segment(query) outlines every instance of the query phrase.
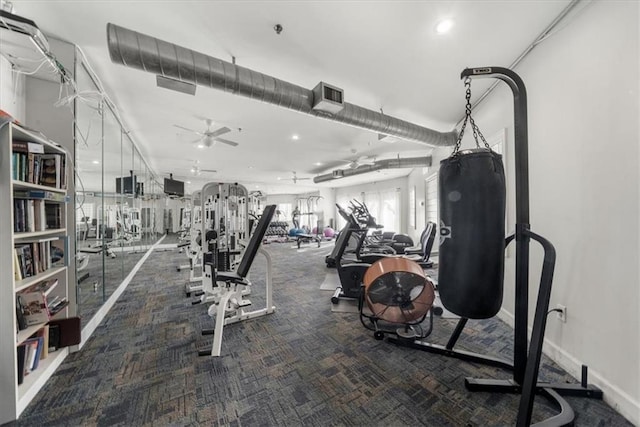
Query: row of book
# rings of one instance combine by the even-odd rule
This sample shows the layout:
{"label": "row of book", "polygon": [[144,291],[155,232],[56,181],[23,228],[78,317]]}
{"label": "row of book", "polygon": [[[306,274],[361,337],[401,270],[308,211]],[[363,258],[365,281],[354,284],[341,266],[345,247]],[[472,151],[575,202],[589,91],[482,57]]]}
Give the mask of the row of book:
{"label": "row of book", "polygon": [[38,143],[22,141],[13,141],[12,146],[12,177],[14,180],[61,189],[66,189],[66,173],[65,156],[61,154],[49,153],[45,153],[44,146]]}
{"label": "row of book", "polygon": [[17,369],[18,379],[18,384],[22,384],[25,376],[30,374],[37,369],[41,360],[46,358],[50,353],[62,348],[79,344],[81,340],[81,324],[79,316],[53,320],[44,325],[39,330],[26,340],[18,344],[17,349],[17,357],[18,365]]}
{"label": "row of book", "polygon": [[42,273],[53,267],[64,266],[67,264],[65,256],[68,250],[68,238],[65,236],[41,241],[15,245],[14,250],[14,279],[17,281]]}
{"label": "row of book", "polygon": [[49,229],[61,229],[64,222],[62,216],[63,213],[61,204],[55,203],[48,203],[43,199],[30,199],[14,198],[14,204],[13,208],[14,212],[14,232],[26,232],[43,231]]}
{"label": "row of book", "polygon": [[18,384],[22,384],[25,377],[37,369],[39,365],[39,361],[48,357],[49,350],[50,332],[49,325],[45,325],[33,336],[17,346]]}
{"label": "row of book", "polygon": [[30,326],[49,322],[51,318],[67,306],[69,302],[67,298],[63,296],[53,294],[52,292],[58,284],[58,279],[52,279],[43,281],[28,288],[16,294],[16,313],[18,330],[22,330],[26,329]]}

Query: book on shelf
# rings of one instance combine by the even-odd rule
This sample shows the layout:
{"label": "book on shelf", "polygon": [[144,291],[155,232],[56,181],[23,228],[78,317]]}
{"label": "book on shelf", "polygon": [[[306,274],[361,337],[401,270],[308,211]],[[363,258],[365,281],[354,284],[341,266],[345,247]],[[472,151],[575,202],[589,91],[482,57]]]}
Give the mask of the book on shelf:
{"label": "book on shelf", "polygon": [[81,321],[79,317],[71,317],[67,318],[53,320],[49,322],[49,352],[54,351],[60,348],[76,345],[80,343],[81,339]]}
{"label": "book on shelf", "polygon": [[60,205],[56,204],[45,204],[46,228],[49,229],[58,229],[62,228],[63,221],[62,214],[62,209]]}
{"label": "book on shelf", "polygon": [[[22,379],[38,368],[40,359],[41,361],[44,345],[44,337],[40,336],[36,336],[26,340],[18,346],[17,354],[18,356],[18,384],[21,383],[20,378],[22,372]],[[20,351],[20,347],[24,347],[24,351]]]}
{"label": "book on shelf", "polygon": [[28,326],[24,317],[24,310],[22,304],[21,299],[19,295],[16,295],[16,311],[17,325],[18,331],[26,329]]}
{"label": "book on shelf", "polygon": [[30,277],[34,275],[33,260],[33,256],[30,244],[23,244],[15,247],[15,251],[17,252],[21,275],[24,278]]}
{"label": "book on shelf", "polygon": [[39,337],[42,337],[43,341],[40,358],[41,360],[46,358],[48,357],[49,349],[49,325],[47,324],[37,331],[35,335]]}
{"label": "book on shelf", "polygon": [[41,161],[41,156],[45,155],[44,147],[42,144],[25,141],[13,141],[12,144],[12,179],[35,184],[39,184],[40,179]]}
{"label": "book on shelf", "polygon": [[20,244],[14,247],[14,276],[15,280],[21,280],[44,272],[53,266],[55,260],[55,266],[68,266],[64,256],[66,250],[55,249],[55,258],[52,259],[52,246],[58,245],[65,249],[68,245],[67,241],[60,243],[51,243],[67,237],[63,238],[53,238],[45,239],[35,242]]}
{"label": "book on shelf", "polygon": [[48,296],[54,288],[58,285],[59,281],[58,279],[49,279],[37,283],[29,287],[22,291],[24,293],[30,293],[39,292],[43,294],[44,296]]}
{"label": "book on shelf", "polygon": [[46,218],[45,201],[37,199],[39,200],[29,200],[33,203],[34,209],[34,231],[46,231]]}
{"label": "book on shelf", "polygon": [[14,199],[13,204],[14,204],[13,208],[14,212],[14,232],[22,232],[26,231],[25,219],[26,217],[24,200]]}
{"label": "book on shelf", "polygon": [[27,326],[30,326],[48,322],[50,319],[49,311],[48,310],[46,297],[40,293],[26,293],[22,292],[18,294],[23,315]]}
{"label": "book on shelf", "polygon": [[36,339],[29,339],[21,344],[25,346],[24,369],[24,376],[28,375],[32,372],[35,358],[37,352],[39,341]]}
{"label": "book on shelf", "polygon": [[69,302],[67,298],[65,297],[55,297],[50,301],[52,302],[48,302],[49,314],[50,316],[54,316],[68,306]]}
{"label": "book on shelf", "polygon": [[36,199],[48,201],[61,202],[70,202],[70,197],[64,194],[51,191],[43,190],[15,190],[13,194],[15,199]]}
{"label": "book on shelf", "polygon": [[12,148],[14,152],[31,153],[45,154],[44,146],[41,144],[36,142],[15,140],[12,143]]}
{"label": "book on shelf", "polygon": [[48,186],[56,188],[64,188],[64,181],[65,174],[63,161],[64,157],[60,154],[42,154],[40,157],[40,185]]}
{"label": "book on shelf", "polygon": [[20,262],[18,256],[18,251],[14,249],[13,253],[14,265],[14,280],[16,281],[20,281],[23,279]]}
{"label": "book on shelf", "polygon": [[[47,210],[45,200],[40,200],[15,198],[13,202],[14,204],[14,232],[24,232],[45,231],[47,227]],[[52,215],[51,220],[55,222],[56,220],[54,216],[58,213],[53,211],[49,213]],[[56,221],[61,222],[61,217]]]}
{"label": "book on shelf", "polygon": [[26,346],[21,344],[17,348],[17,381],[18,385],[22,384],[24,380],[25,361],[26,351]]}
{"label": "book on shelf", "polygon": [[50,241],[50,258],[52,267],[68,266],[68,259],[66,256],[69,247],[68,240],[68,236],[64,236],[57,239]]}
{"label": "book on shelf", "polygon": [[49,326],[49,344],[48,351],[51,352],[56,351],[60,346],[60,325],[56,323],[51,323],[47,326]]}
{"label": "book on shelf", "polygon": [[27,291],[18,292],[18,303],[22,310],[22,315],[27,326],[30,326],[49,322],[50,318],[68,306],[69,302],[66,297],[57,295],[48,295],[40,291],[29,292]]}

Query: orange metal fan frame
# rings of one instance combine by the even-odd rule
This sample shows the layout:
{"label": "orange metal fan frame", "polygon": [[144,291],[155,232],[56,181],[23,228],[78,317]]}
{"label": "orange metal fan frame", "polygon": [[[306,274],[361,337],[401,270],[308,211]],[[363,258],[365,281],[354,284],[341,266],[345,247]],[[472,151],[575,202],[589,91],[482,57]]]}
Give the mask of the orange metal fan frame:
{"label": "orange metal fan frame", "polygon": [[[369,308],[375,317],[388,322],[405,324],[414,322],[419,319],[425,316],[433,304],[435,297],[434,286],[432,282],[425,274],[420,265],[415,262],[405,258],[395,257],[387,257],[374,262],[366,271],[363,278],[365,300]],[[411,299],[411,307],[403,307],[390,301],[389,304],[375,302],[370,298],[369,291],[382,276],[388,275],[398,273],[402,273],[403,276],[410,275],[423,280],[423,284],[419,294]]]}

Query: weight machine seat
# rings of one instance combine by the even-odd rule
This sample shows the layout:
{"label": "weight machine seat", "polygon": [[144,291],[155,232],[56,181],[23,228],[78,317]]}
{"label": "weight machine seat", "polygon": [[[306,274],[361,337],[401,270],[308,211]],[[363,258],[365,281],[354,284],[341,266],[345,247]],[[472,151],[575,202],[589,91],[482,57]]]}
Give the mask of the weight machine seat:
{"label": "weight machine seat", "polygon": [[241,277],[237,272],[228,271],[220,272],[216,273],[216,281],[221,281],[234,283],[236,284],[248,286],[251,283],[245,277]]}
{"label": "weight machine seat", "polygon": [[78,252],[85,253],[94,254],[101,253],[104,249],[104,247],[102,246],[98,246],[94,247],[87,247],[78,249]]}

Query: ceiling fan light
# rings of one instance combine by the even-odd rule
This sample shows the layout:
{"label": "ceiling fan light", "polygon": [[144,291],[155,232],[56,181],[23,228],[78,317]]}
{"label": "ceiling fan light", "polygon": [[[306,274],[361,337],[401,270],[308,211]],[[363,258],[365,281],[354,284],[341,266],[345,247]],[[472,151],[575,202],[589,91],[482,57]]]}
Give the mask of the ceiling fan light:
{"label": "ceiling fan light", "polygon": [[203,142],[206,147],[211,147],[214,145],[215,141],[215,139],[209,136],[205,136],[207,137],[203,138]]}
{"label": "ceiling fan light", "polygon": [[454,23],[451,19],[443,19],[436,24],[435,30],[437,34],[444,34],[448,33],[451,29],[453,27]]}

